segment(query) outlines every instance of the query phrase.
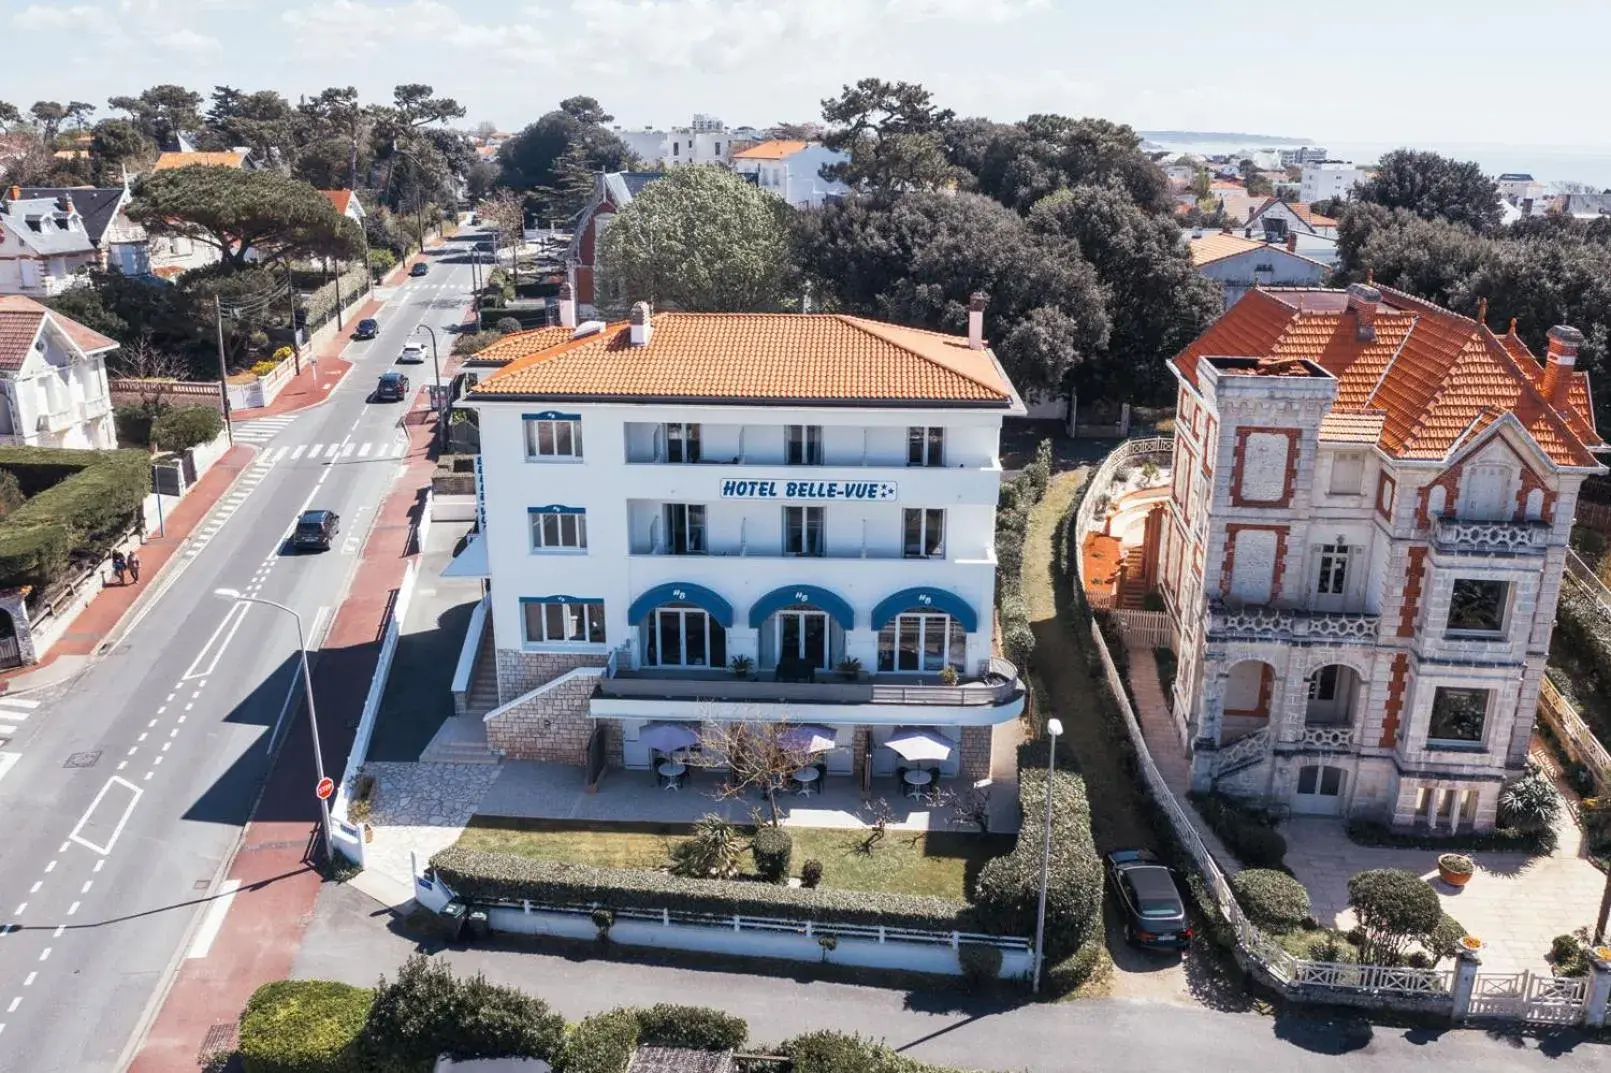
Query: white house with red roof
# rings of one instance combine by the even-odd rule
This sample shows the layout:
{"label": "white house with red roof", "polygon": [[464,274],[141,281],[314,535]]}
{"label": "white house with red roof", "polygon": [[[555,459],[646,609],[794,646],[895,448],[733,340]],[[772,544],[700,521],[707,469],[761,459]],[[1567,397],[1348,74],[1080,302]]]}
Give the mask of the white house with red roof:
{"label": "white house with red roof", "polygon": [[120,344],[26,297],[0,295],[0,444],[105,450],[117,447],[104,356]]}
{"label": "white house with red roof", "polygon": [[328,199],[335,211],[339,214],[347,217],[362,226],[366,214],[359,199],[354,191],[346,189],[322,190],[319,192]]}
{"label": "white house with red roof", "polygon": [[1161,592],[1179,635],[1173,710],[1189,748],[1192,784],[1290,807],[1296,813],[1340,814],[1441,831],[1493,828],[1501,785],[1524,771],[1580,483],[1604,469],[1586,375],[1573,367],[1582,335],[1570,327],[1551,328],[1543,363],[1516,336],[1396,291],[1356,283],[1346,290],[1253,289],[1170,364],[1180,384],[1172,477],[1156,566]]}
{"label": "white house with red roof", "polygon": [[[650,770],[668,759],[665,741],[680,737],[694,750],[707,723],[786,721],[819,733],[822,776],[899,795],[902,768],[915,780],[988,777],[993,727],[1017,718],[1025,696],[1016,669],[997,657],[994,637],[995,513],[1002,472],[998,448],[1002,418],[1025,413],[1021,400],[984,340],[980,297],[965,338],[839,315],[650,313],[642,302],[623,323],[576,322],[570,300],[561,303],[565,338],[515,358],[480,380],[463,402],[479,413],[481,533],[449,570],[490,579],[485,615],[492,641],[468,640],[495,662],[498,706],[483,716],[488,742],[501,756],[584,764],[590,754],[626,768]],[[903,736],[926,740],[929,760],[920,765],[901,751]]]}
{"label": "white house with red roof", "polygon": [[820,143],[794,139],[769,139],[732,154],[732,168],[737,173],[752,176],[759,187],[774,194],[796,208],[808,209],[821,207],[826,201],[843,196],[849,189],[843,182],[821,178],[822,167],[849,160],[847,154],[828,148]]}

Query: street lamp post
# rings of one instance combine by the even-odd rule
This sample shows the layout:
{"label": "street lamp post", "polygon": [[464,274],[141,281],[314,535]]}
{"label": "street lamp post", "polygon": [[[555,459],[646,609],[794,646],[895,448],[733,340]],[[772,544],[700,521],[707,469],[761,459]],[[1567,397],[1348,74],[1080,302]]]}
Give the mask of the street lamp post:
{"label": "street lamp post", "polygon": [[416,332],[423,330],[430,334],[432,345],[432,352],[434,385],[432,389],[433,408],[436,412],[437,424],[435,435],[440,445],[443,421],[441,398],[443,388],[440,371],[437,338],[433,328],[423,323],[416,327]]}
{"label": "street lamp post", "polygon": [[[266,605],[288,613],[293,619],[296,626],[301,675],[304,685],[312,743],[316,782],[322,782],[325,777],[314,696],[301,617],[295,610],[283,604],[257,597],[243,595],[238,589],[219,588],[214,590],[214,595],[229,600]],[[322,845],[326,860],[332,860],[331,822],[328,801],[320,797]]]}
{"label": "street lamp post", "polygon": [[1044,935],[1051,841],[1052,815],[1052,777],[1055,766],[1056,741],[1063,729],[1059,719],[1052,718],[1047,721],[1047,730],[1050,738],[1046,781],[1043,826],[1043,848],[1036,930],[1032,987],[1032,993],[1038,994],[1042,972]]}

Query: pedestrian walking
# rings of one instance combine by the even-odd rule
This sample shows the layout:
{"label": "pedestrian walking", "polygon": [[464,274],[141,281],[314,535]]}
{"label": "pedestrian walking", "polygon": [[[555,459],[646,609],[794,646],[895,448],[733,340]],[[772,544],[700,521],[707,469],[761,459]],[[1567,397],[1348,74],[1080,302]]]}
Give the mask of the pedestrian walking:
{"label": "pedestrian walking", "polygon": [[127,557],[127,566],[131,577],[134,583],[138,583],[140,576],[140,562],[138,554],[136,550],[131,550]]}
{"label": "pedestrian walking", "polygon": [[120,586],[125,584],[125,574],[127,570],[127,561],[122,551],[120,550],[114,552],[112,559],[112,566],[117,582]]}

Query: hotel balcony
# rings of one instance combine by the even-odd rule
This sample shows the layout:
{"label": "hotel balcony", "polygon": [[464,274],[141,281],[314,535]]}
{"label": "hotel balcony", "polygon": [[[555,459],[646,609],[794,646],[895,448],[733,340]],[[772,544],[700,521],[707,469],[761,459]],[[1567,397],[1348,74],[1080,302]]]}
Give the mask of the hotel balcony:
{"label": "hotel balcony", "polygon": [[1233,607],[1211,600],[1208,610],[1208,637],[1212,640],[1288,641],[1297,640],[1372,643],[1376,638],[1381,617],[1373,613],[1360,613],[1309,611],[1264,606],[1252,607]]}
{"label": "hotel balcony", "polygon": [[1539,521],[1514,522],[1500,521],[1464,521],[1452,519],[1438,519],[1434,527],[1434,543],[1438,550],[1449,552],[1514,554],[1544,554],[1553,528],[1550,523]]}

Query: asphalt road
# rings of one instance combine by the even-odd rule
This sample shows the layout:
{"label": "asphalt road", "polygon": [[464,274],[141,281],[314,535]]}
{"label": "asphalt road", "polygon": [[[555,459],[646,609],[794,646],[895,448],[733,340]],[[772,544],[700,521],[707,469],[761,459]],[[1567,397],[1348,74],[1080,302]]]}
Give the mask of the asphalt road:
{"label": "asphalt road", "polygon": [[[73,680],[30,697],[39,701],[7,748],[18,757],[0,776],[0,1070],[93,1072],[120,1070],[130,1042],[180,955],[206,945],[212,921],[203,919],[269,767],[271,738],[283,737],[283,720],[298,717],[295,626],[284,612],[215,597],[212,590],[225,587],[294,607],[301,615],[313,647],[343,597],[374,513],[401,469],[403,403],[369,403],[368,396],[418,323],[431,324],[445,347],[468,299],[469,269],[439,256],[430,274],[397,287],[380,314],[380,337],[351,344],[343,355],[356,366],[324,404],[294,415],[240,424],[243,441],[260,443],[257,457],[160,578],[143,583],[162,586],[108,651]],[[339,512],[342,532],[327,553],[295,554],[286,542],[294,518],[307,506]],[[408,371],[416,389],[431,381],[429,361]],[[320,711],[321,721],[356,719],[356,713]],[[337,777],[345,757],[325,757]]]}
{"label": "asphalt road", "polygon": [[[481,972],[492,982],[515,986],[542,998],[570,1021],[616,1007],[671,1002],[715,1007],[745,1018],[758,1048],[806,1031],[833,1029],[875,1038],[913,1058],[966,1069],[1076,1073],[1117,1070],[1240,1073],[1275,1070],[1284,1073],[1400,1073],[1407,1070],[1459,1070],[1463,1073],[1523,1073],[1532,1069],[1570,1073],[1611,1068],[1606,1046],[1587,1041],[1576,1028],[1509,1036],[1478,1030],[1373,1026],[1361,1016],[1302,1010],[1273,1016],[1222,1011],[1181,1003],[1098,999],[1049,1004],[995,1004],[955,993],[926,993],[814,980],[807,975],[763,976],[676,967],[616,954],[605,960],[536,952],[527,947],[433,950],[463,976]],[[368,987],[419,949],[371,899],[350,887],[326,884],[292,972],[294,977],[332,979]]]}

